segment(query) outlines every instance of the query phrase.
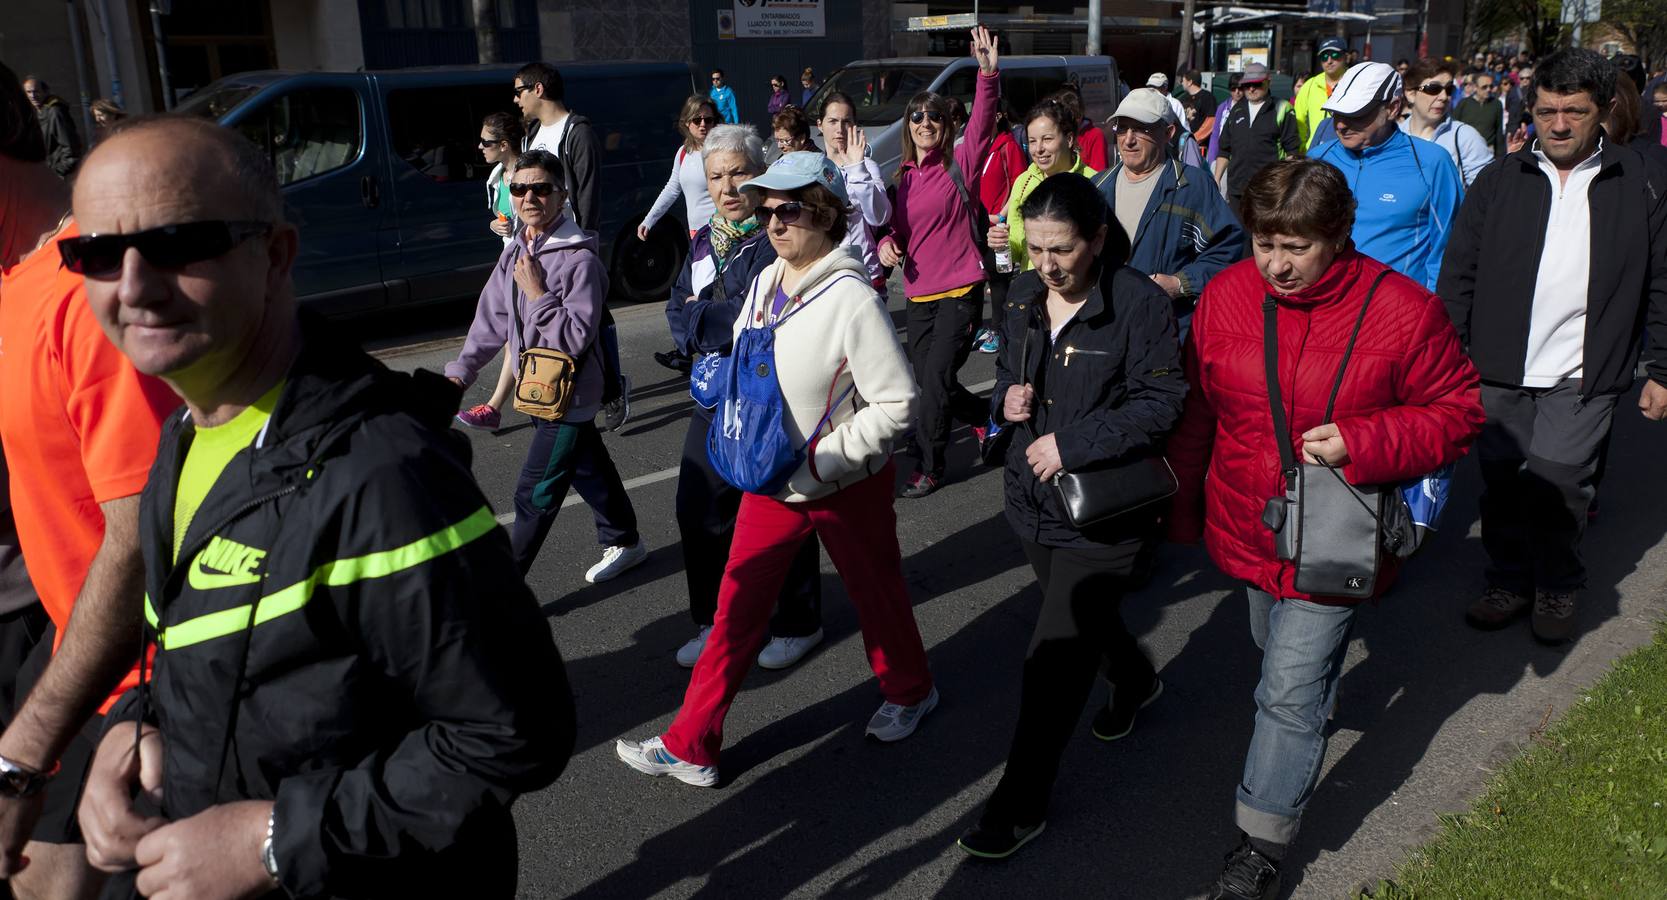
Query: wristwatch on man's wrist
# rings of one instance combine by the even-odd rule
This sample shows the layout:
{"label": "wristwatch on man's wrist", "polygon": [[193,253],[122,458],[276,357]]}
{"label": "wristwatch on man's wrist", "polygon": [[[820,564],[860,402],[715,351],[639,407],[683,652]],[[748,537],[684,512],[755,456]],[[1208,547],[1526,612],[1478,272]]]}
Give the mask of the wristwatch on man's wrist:
{"label": "wristwatch on man's wrist", "polygon": [[274,809],[269,815],[265,837],[261,846],[261,860],[266,873],[276,881],[279,876],[274,846],[275,820],[275,804]]}
{"label": "wristwatch on man's wrist", "polygon": [[59,771],[60,764],[55,762],[48,771],[40,771],[0,756],[0,797],[15,799],[27,798],[43,790],[46,786]]}

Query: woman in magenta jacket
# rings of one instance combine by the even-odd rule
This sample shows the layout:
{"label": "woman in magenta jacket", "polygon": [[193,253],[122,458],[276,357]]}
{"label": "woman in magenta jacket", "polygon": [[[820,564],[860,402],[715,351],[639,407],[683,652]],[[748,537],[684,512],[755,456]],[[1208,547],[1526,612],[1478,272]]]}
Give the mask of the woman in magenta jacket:
{"label": "woman in magenta jacket", "polygon": [[[1210,897],[1269,897],[1279,879],[1278,866],[1318,777],[1325,754],[1326,729],[1358,601],[1307,595],[1295,589],[1293,564],[1277,558],[1273,533],[1261,520],[1267,500],[1285,495],[1278,440],[1288,440],[1301,459],[1335,465],[1351,485],[1387,484],[1418,478],[1461,457],[1483,426],[1478,377],[1439,298],[1404,276],[1388,271],[1360,319],[1362,305],[1386,266],[1355,251],[1349,239],[1355,204],[1342,173],[1322,161],[1295,158],[1270,165],[1256,176],[1244,196],[1243,209],[1254,257],[1231,266],[1209,284],[1195,314],[1184,355],[1190,388],[1180,426],[1169,442],[1168,455],[1180,483],[1170,521],[1171,538],[1190,543],[1201,537],[1222,572],[1247,584],[1252,639],[1263,652],[1254,731],[1237,797],[1236,818],[1243,835]],[[1274,435],[1263,346],[1265,298],[1276,303],[1279,377],[1290,433]],[[1324,411],[1357,319],[1361,324],[1329,422]],[[1394,575],[1386,561],[1378,590],[1387,588]]]}
{"label": "woman in magenta jacket", "polygon": [[921,398],[914,430],[921,458],[902,495],[919,498],[934,491],[943,479],[952,416],[979,429],[987,422],[988,405],[961,386],[956,375],[971,351],[974,332],[981,320],[985,273],[980,235],[982,213],[976,194],[981,164],[991,145],[999,96],[998,53],[995,40],[983,26],[972,30],[972,54],[980,66],[975,97],[965,138],[958,147],[948,98],[929,91],[917,94],[908,102],[902,139],[903,161],[898,173],[891,233],[878,244],[881,263],[889,267],[902,266],[907,304],[907,338]]}

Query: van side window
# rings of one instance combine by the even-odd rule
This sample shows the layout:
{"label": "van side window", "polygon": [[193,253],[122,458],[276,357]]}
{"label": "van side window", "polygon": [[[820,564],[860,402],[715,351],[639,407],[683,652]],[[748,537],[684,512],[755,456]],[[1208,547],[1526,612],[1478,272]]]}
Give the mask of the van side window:
{"label": "van side window", "polygon": [[1022,118],[1037,103],[1065,84],[1067,80],[1067,70],[1063,67],[1027,67],[1002,70],[1002,95],[1016,114]]}
{"label": "van side window", "polygon": [[976,87],[977,67],[968,66],[953,72],[938,89],[939,94],[960,99],[969,113],[973,104]]}
{"label": "van side window", "polygon": [[360,104],[356,92],[345,88],[310,88],[289,93],[266,105],[262,110],[234,126],[257,145],[267,149],[281,187],[348,166],[359,158],[364,141]]}
{"label": "van side window", "polygon": [[424,87],[393,90],[387,96],[388,128],[394,155],[432,181],[443,183],[485,180],[490,171],[479,150],[478,141],[482,120],[492,112],[516,112],[513,102],[511,80],[507,78],[501,84]]}

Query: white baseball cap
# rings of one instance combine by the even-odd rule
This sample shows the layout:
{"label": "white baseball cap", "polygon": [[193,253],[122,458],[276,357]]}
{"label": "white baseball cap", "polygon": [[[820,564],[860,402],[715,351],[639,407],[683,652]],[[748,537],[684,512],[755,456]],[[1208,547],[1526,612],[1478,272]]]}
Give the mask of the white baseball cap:
{"label": "white baseball cap", "polygon": [[1324,111],[1347,116],[1358,114],[1376,103],[1385,103],[1402,95],[1404,81],[1394,68],[1384,62],[1363,62],[1349,68],[1322,107]]}
{"label": "white baseball cap", "polygon": [[1160,72],[1151,74],[1145,86],[1161,89],[1166,89],[1170,86],[1168,76]]}
{"label": "white baseball cap", "polygon": [[1121,101],[1112,118],[1128,118],[1146,124],[1153,124],[1165,120],[1172,114],[1167,99],[1158,91],[1141,88],[1133,90]]}

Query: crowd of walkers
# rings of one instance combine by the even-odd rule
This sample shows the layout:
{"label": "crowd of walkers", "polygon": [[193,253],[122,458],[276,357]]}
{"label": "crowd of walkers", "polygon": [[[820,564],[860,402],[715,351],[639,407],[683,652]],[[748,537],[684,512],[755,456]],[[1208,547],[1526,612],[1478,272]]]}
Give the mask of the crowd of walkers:
{"label": "crowd of walkers", "polygon": [[[1487,586],[1464,619],[1490,631],[1527,616],[1533,637],[1552,644],[1574,637],[1587,576],[1580,545],[1642,345],[1667,346],[1667,87],[1578,48],[1518,64],[1354,61],[1341,39],[1320,42],[1317,71],[1291,99],[1273,98],[1266,66],[1247,65],[1219,106],[1196,71],[1154,76],[1096,124],[1069,85],[1028,111],[1005,107],[996,38],[976,27],[971,108],[926,90],[905,104],[901,168],[888,180],[872,158],[851,96],[773,77],[768,140],[740,118],[722,72],[678,111],[675,161],[639,237],[683,203],[691,250],[665,306],[671,347],[656,360],[688,374],[693,408],[679,466],[675,514],[694,636],[669,655],[692,672],[681,708],[664,732],[616,742],[630,769],[703,787],[720,785],[724,719],[751,667],[790,668],[823,640],[819,570],[823,547],[846,587],[883,700],[864,732],[885,743],[909,738],[940,703],[939,683],[912,613],[893,503],[932,495],[949,477],[950,436],[961,422],[1001,476],[1003,509],[1041,593],[1003,775],[958,846],[975,858],[1006,859],[1043,832],[1066,748],[1099,679],[1108,685],[1089,730],[1103,742],[1126,737],[1165,682],[1120,616],[1122,598],[1143,588],[1165,541],[1204,544],[1217,567],[1243,586],[1250,637],[1261,653],[1255,720],[1233,811],[1240,836],[1207,890],[1223,900],[1271,897],[1318,776],[1358,606],[1384,596],[1429,526],[1403,497],[1445,480],[1473,445],[1480,461]],[[648,555],[605,436],[630,418],[597,234],[603,145],[549,64],[531,63],[507,85],[519,110],[482,121],[486,227],[504,240],[461,351],[443,374],[394,374],[297,306],[291,273],[303,235],[286,219],[270,160],[236,133],[200,119],[144,116],[114,125],[64,181],[55,170],[60,117],[0,65],[0,432],[9,487],[0,500],[0,876],[22,897],[512,896],[517,873],[513,799],[553,783],[574,747],[575,714],[561,658],[525,580],[571,486],[593,510],[602,557],[585,579],[615,579]],[[469,444],[451,425],[497,429],[508,407],[534,420],[506,534],[472,476]],[[1667,417],[1667,360],[1650,359],[1637,408],[1651,421]],[[957,377],[974,349],[995,353],[997,383],[985,400]],[[463,389],[503,354],[488,401],[458,412]],[[905,299],[901,342],[887,308],[894,276]]]}

